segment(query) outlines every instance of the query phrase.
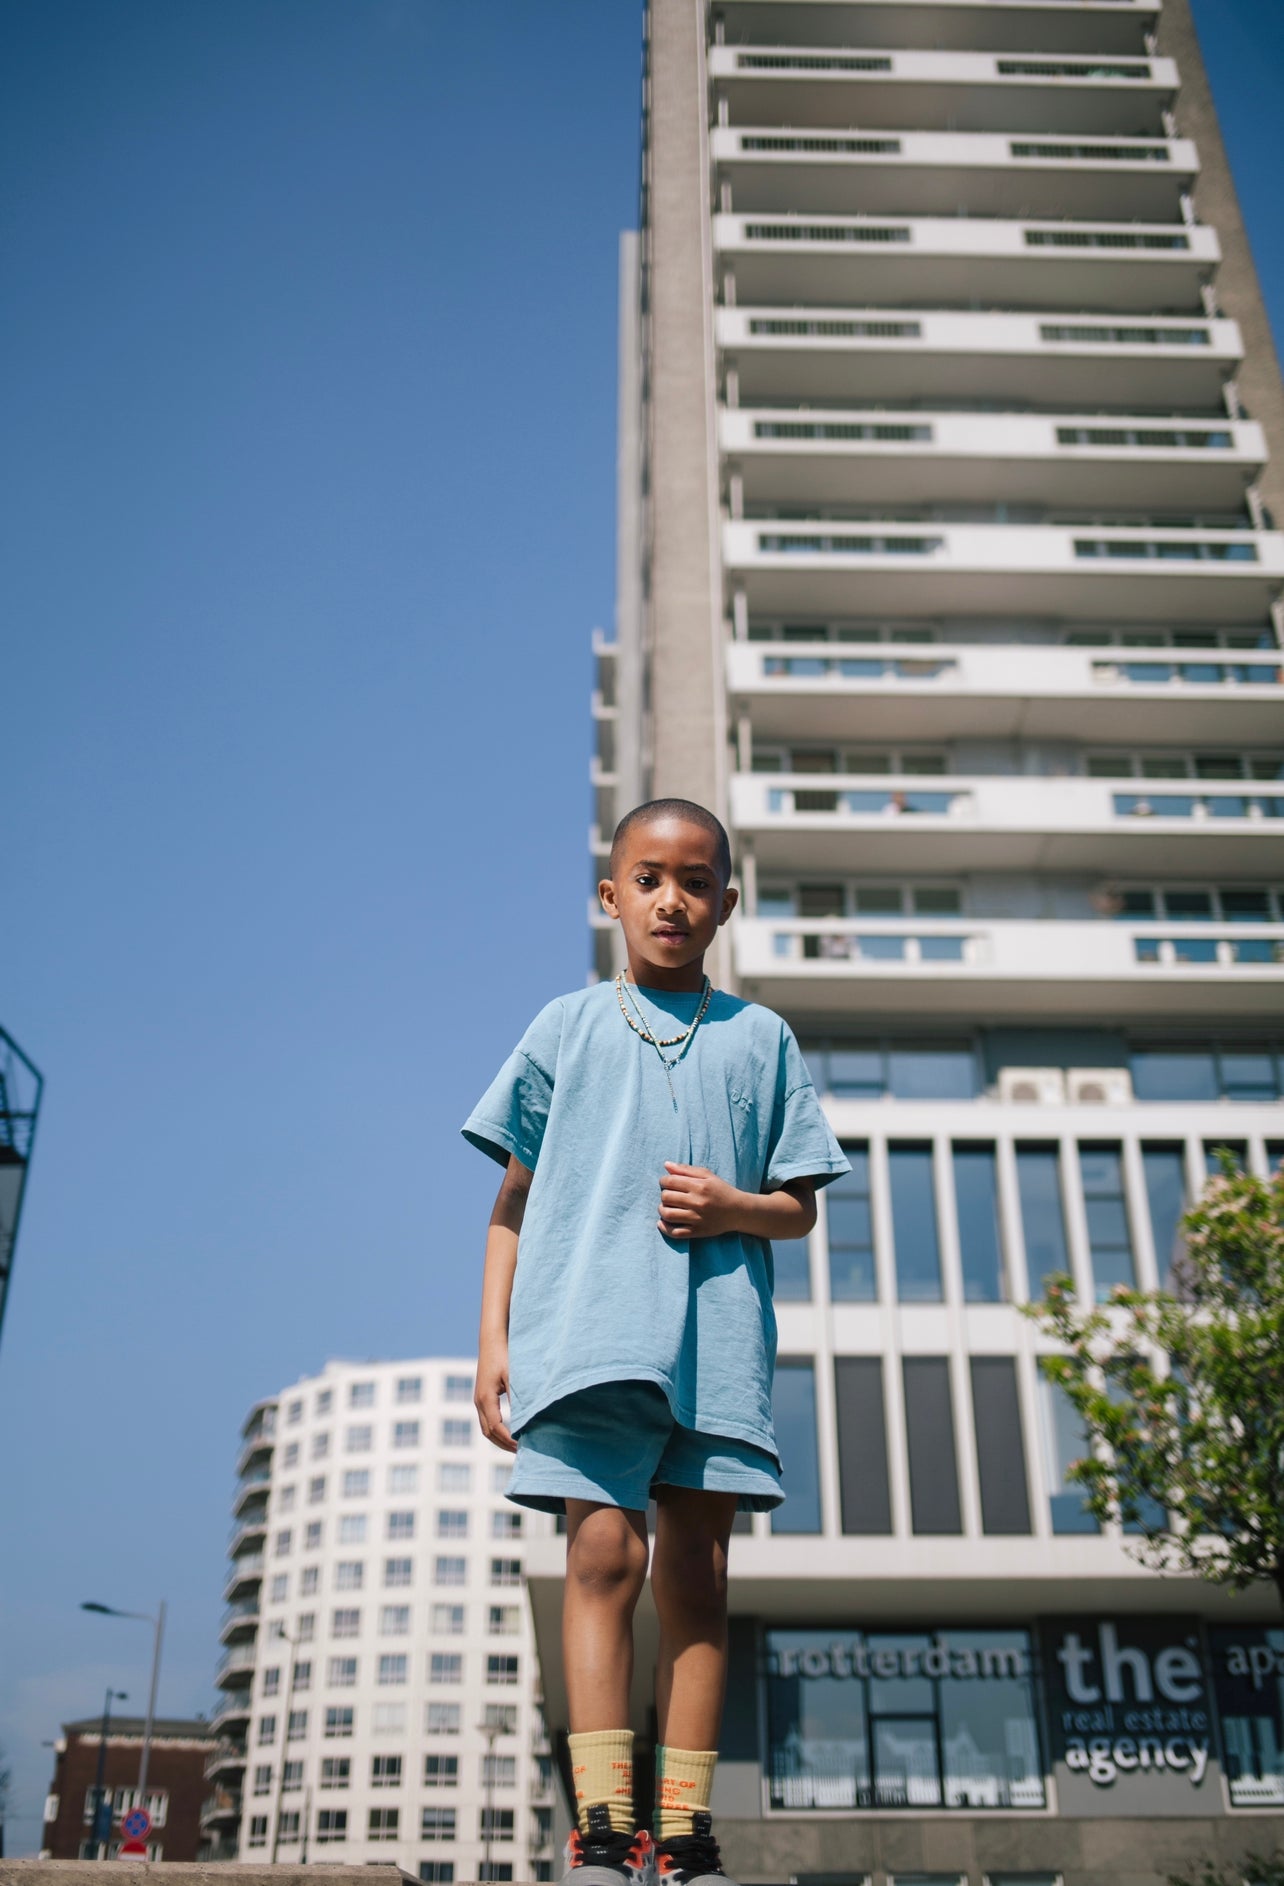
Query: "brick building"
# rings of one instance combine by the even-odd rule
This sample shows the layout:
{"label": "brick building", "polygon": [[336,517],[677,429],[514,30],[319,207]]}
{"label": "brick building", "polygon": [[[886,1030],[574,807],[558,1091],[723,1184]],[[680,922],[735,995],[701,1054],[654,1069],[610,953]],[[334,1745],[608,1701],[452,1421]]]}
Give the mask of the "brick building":
{"label": "brick building", "polygon": [[[102,1783],[113,1804],[113,1829],[106,1853],[91,1841],[90,1832],[102,1729],[97,1717],[64,1724],[55,1748],[55,1768],[46,1805],[40,1857],[62,1859],[115,1857],[121,1844],[120,1818],[138,1803],[138,1779],[144,1723],[141,1717],[120,1716],[110,1720]],[[154,1860],[191,1861],[197,1857],[201,1806],[205,1791],[204,1768],[214,1737],[204,1720],[159,1718],[153,1724],[146,1805],[154,1822],[147,1857]]]}

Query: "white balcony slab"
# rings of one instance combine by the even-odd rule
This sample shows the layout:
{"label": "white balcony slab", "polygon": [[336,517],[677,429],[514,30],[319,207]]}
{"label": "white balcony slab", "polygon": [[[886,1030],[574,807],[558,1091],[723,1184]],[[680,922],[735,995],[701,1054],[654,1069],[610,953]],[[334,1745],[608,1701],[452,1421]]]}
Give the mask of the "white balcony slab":
{"label": "white balcony slab", "polygon": [[1233,321],[1070,315],[1054,311],[1015,313],[868,307],[857,298],[843,309],[796,307],[789,302],[773,307],[723,307],[715,310],[715,333],[725,369],[735,369],[742,402],[878,399],[987,398],[1047,407],[1224,414],[1223,388],[1243,359],[1242,336]]}
{"label": "white balcony slab", "polygon": [[1143,414],[973,413],[890,407],[852,410],[784,406],[721,409],[718,439],[749,505],[1012,500],[1078,507],[1147,505],[1195,512],[1240,511],[1268,456],[1265,434],[1255,421],[1151,419]]}
{"label": "white balcony slab", "polygon": [[1284,583],[1284,533],[1122,527],[935,523],[838,523],[767,519],[723,523],[723,563],[732,587],[744,589],[751,612],[823,611],[837,615],[1031,614],[1111,621],[1261,623]]}
{"label": "white balcony slab", "polygon": [[736,304],[765,305],[791,301],[823,306],[845,304],[864,294],[890,306],[974,303],[1007,309],[1108,309],[1114,313],[1203,313],[1201,291],[1221,260],[1216,230],[1206,225],[1089,223],[952,216],[817,216],[763,213],[759,215],[718,214],[713,218],[714,245],[724,272],[734,273]]}
{"label": "white balcony slab", "polygon": [[933,49],[950,46],[973,50],[996,50],[1145,53],[1145,32],[1155,29],[1162,0],[723,0],[720,9],[728,43],[771,45],[799,39],[812,46],[856,46]]}
{"label": "white balcony slab", "polygon": [[1174,222],[1180,219],[1182,194],[1192,189],[1200,167],[1196,145],[1188,139],[1115,139],[999,133],[822,131],[763,127],[716,127],[710,146],[720,179],[730,184],[735,212],[886,213],[922,215],[1047,216]]}
{"label": "white balcony slab", "polygon": [[[1001,920],[797,920],[737,916],[733,937],[736,971],[747,994],[795,1013],[880,1012],[1013,1015],[1023,1013],[1066,1015],[1199,1013],[1232,1016],[1284,1012],[1284,926],[1209,926]],[[1211,951],[1218,959],[1210,963],[1183,959]]]}
{"label": "white balcony slab", "polygon": [[842,740],[876,736],[890,741],[983,738],[1188,745],[1267,744],[1278,741],[1284,722],[1284,652],[1095,649],[1021,644],[993,645],[783,644],[731,642],[725,656],[731,716],[749,715],[756,739]]}
{"label": "white balcony slab", "polygon": [[1172,793],[1169,782],[1112,781],[1042,776],[881,776],[761,775],[740,773],[731,778],[731,818],[738,833],[752,835],[759,871],[828,871],[838,873],[1001,871],[1240,875],[1278,874],[1284,866],[1284,787],[1213,788],[1197,782],[1170,782],[1193,790]]}
{"label": "white balcony slab", "polygon": [[1138,55],[1068,54],[1052,61],[1023,51],[985,52],[784,45],[753,47],[723,45],[710,48],[709,71],[716,96],[726,99],[733,124],[758,125],[944,128],[972,131],[1072,131],[1086,135],[1161,135],[1163,110],[1175,99],[1180,80],[1174,60]]}

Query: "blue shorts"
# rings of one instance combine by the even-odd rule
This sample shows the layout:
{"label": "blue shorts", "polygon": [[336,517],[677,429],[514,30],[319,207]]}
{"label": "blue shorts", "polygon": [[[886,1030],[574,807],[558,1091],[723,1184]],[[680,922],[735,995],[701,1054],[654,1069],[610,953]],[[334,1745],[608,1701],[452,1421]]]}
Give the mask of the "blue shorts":
{"label": "blue shorts", "polygon": [[597,1385],[559,1400],[534,1418],[517,1436],[518,1453],[506,1497],[538,1511],[562,1513],[569,1497],[643,1512],[657,1487],[671,1486],[737,1494],[740,1511],[766,1511],[783,1503],[779,1466],[771,1454],[740,1440],[683,1427],[675,1420],[664,1392],[651,1382],[630,1380]]}

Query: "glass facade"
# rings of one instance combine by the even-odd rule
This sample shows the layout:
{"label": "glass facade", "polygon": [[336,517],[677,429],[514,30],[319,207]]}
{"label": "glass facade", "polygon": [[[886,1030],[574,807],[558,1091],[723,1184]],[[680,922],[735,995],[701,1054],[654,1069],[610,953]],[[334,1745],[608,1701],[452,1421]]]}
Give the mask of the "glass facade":
{"label": "glass facade", "polygon": [[1040,1387],[1044,1418],[1045,1470],[1049,1492],[1050,1518],[1054,1534],[1094,1533],[1099,1530],[1097,1521],[1085,1506],[1083,1490],[1066,1478],[1071,1463],[1083,1457],[1088,1445],[1086,1433],[1079,1416],[1061,1386],[1041,1378]]}
{"label": "glass facade", "polygon": [[966,1629],[834,1632],[770,1630],[766,1636],[768,1791],[770,1807],[792,1811],[857,1808],[885,1810],[1042,1808],[1046,1797],[1038,1729],[1030,1635],[1026,1630]]}
{"label": "glass facade", "polygon": [[994,1145],[954,1145],[953,1168],[964,1299],[969,1302],[1000,1302],[1005,1296],[998,1205],[996,1154]]}
{"label": "glass facade", "polygon": [[1221,1720],[1226,1777],[1231,1806],[1247,1808],[1284,1808],[1284,1627],[1216,1627],[1209,1633],[1215,1697]]}
{"label": "glass facade", "polygon": [[777,1363],[773,1391],[773,1413],[778,1446],[787,1481],[788,1499],[771,1513],[772,1533],[818,1533],[821,1529],[821,1513],[814,1367],[810,1359],[782,1358]]}
{"label": "glass facade", "polygon": [[1124,1183],[1121,1147],[1115,1144],[1086,1144],[1079,1146],[1079,1163],[1096,1301],[1105,1301],[1116,1286],[1134,1287],[1136,1278]]}
{"label": "glass facade", "polygon": [[1175,1266],[1183,1249],[1178,1227],[1185,1207],[1184,1148],[1180,1145],[1151,1144],[1142,1147],[1142,1163],[1158,1278],[1162,1288],[1172,1289]]}
{"label": "glass facade", "polygon": [[869,1149],[865,1144],[845,1144],[843,1149],[852,1169],[825,1189],[828,1236],[830,1295],[834,1301],[876,1301],[878,1293],[872,1223]]}
{"label": "glass facade", "polygon": [[1029,1290],[1032,1297],[1042,1296],[1048,1276],[1071,1270],[1063,1207],[1059,1149],[1054,1145],[1019,1145],[1015,1151]]}
{"label": "glass facade", "polygon": [[933,1175],[933,1160],[931,1144],[894,1144],[887,1149],[898,1296],[901,1302],[940,1302],[942,1295],[940,1257]]}

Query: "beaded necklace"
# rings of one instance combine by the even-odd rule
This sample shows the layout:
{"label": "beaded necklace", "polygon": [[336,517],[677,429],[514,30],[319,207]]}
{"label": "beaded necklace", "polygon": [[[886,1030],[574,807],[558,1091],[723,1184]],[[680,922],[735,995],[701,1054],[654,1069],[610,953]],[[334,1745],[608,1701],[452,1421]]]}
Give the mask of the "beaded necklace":
{"label": "beaded necklace", "polygon": [[[645,1041],[654,1047],[664,1069],[672,1100],[676,1109],[677,1098],[672,1079],[672,1071],[684,1057],[709,1006],[713,991],[707,974],[704,979],[703,998],[693,1022],[684,1030],[669,1038],[656,1037],[646,1022],[646,1017],[636,999],[628,988],[623,970],[614,979],[620,1011],[629,1027]],[[625,999],[626,994],[638,1017],[637,1021],[630,1015]],[[678,1046],[678,1053],[672,1057],[666,1056],[663,1049]]]}

